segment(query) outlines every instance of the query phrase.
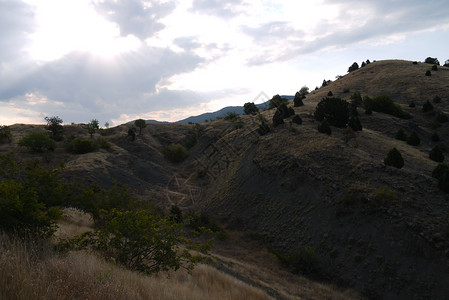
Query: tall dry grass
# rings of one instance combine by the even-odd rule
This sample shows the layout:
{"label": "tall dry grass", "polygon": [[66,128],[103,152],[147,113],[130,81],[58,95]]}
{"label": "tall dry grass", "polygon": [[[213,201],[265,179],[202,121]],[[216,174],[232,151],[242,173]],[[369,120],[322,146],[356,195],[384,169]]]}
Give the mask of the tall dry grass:
{"label": "tall dry grass", "polygon": [[0,232],[0,299],[136,299],[271,299],[264,292],[235,279],[209,266],[201,265],[196,268],[191,275],[183,271],[167,273],[151,277],[142,275],[105,262],[96,256],[86,252],[73,252],[63,256],[53,252],[49,244],[35,244],[10,237]]}

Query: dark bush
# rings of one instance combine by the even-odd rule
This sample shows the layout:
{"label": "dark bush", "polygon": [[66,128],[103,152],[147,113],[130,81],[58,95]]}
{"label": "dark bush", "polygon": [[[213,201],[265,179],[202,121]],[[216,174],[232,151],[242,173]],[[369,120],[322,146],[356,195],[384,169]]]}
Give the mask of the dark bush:
{"label": "dark bush", "polygon": [[422,110],[424,111],[422,112],[427,112],[434,109],[434,108],[430,101],[427,100],[423,105]]}
{"label": "dark bush", "polygon": [[226,120],[232,120],[238,117],[238,114],[234,112],[227,112],[224,118]]}
{"label": "dark bush", "polygon": [[301,125],[302,124],[302,120],[300,116],[298,115],[294,115],[293,119],[292,120],[293,123]]}
{"label": "dark bush", "polygon": [[356,116],[351,116],[349,120],[348,125],[353,131],[362,131],[363,128],[359,118]]}
{"label": "dark bush", "polygon": [[427,57],[424,62],[428,64],[436,65],[440,65],[440,64],[437,58]]}
{"label": "dark bush", "polygon": [[438,71],[438,69],[437,65],[433,65],[431,69],[433,71]]}
{"label": "dark bush", "polygon": [[142,129],[146,127],[147,125],[146,121],[143,119],[137,119],[136,121],[135,119],[134,125],[139,128],[139,135],[141,135],[142,131]]}
{"label": "dark bush", "polygon": [[11,142],[12,138],[12,134],[10,130],[9,126],[3,125],[5,126],[0,126],[0,143],[9,142]]}
{"label": "dark bush", "polygon": [[129,129],[128,132],[127,137],[130,141],[134,141],[136,136],[136,132],[134,127],[133,127]]}
{"label": "dark bush", "polygon": [[346,101],[339,98],[324,98],[317,104],[315,112],[315,119],[318,121],[328,120],[327,121],[330,125],[338,127],[344,127],[347,125],[349,118],[349,103]]}
{"label": "dark bush", "polygon": [[357,62],[354,62],[348,69],[348,73],[356,70],[359,69],[359,66]]}
{"label": "dark bush", "polygon": [[430,159],[437,162],[443,162],[445,157],[442,151],[438,145],[437,145],[430,151],[429,156]]}
{"label": "dark bush", "polygon": [[372,109],[366,109],[365,112],[366,115],[372,115]]}
{"label": "dark bush", "polygon": [[329,91],[327,95],[328,97],[332,97],[333,95],[332,91]]}
{"label": "dark bush", "polygon": [[177,223],[182,223],[183,221],[183,217],[181,209],[176,205],[172,205],[170,211],[170,218]]}
{"label": "dark bush", "polygon": [[431,76],[431,71],[429,70],[427,70],[425,74],[425,76]]}
{"label": "dark bush", "polygon": [[311,247],[303,247],[298,249],[290,256],[277,256],[281,261],[292,273],[297,274],[301,274],[309,276],[319,276],[321,272],[320,265],[320,261],[319,257]]}
{"label": "dark bush", "polygon": [[278,108],[273,116],[272,120],[273,122],[273,126],[277,126],[283,124],[284,124],[283,118],[283,114],[281,110]]}
{"label": "dark bush", "polygon": [[42,132],[31,132],[18,141],[18,145],[24,147],[25,147],[34,152],[51,151],[53,151],[56,147],[56,142],[49,137],[48,136],[48,135]]}
{"label": "dark bush", "polygon": [[407,139],[407,144],[414,146],[416,146],[420,144],[420,139],[416,132],[414,130],[409,137]]}
{"label": "dark bush", "polygon": [[361,105],[362,105],[363,100],[361,95],[360,92],[356,92],[352,94],[350,98],[351,100],[351,104],[355,105],[357,107]]}
{"label": "dark bush", "polygon": [[449,172],[449,166],[443,163],[441,163],[436,167],[435,167],[432,173],[432,177],[436,178],[437,179],[441,178],[445,172]]}
{"label": "dark bush", "polygon": [[403,141],[406,141],[407,140],[407,136],[404,130],[402,128],[400,129],[399,129],[395,136],[395,139]]}
{"label": "dark bush", "polygon": [[435,132],[434,132],[431,137],[431,139],[433,142],[437,142],[441,140],[440,139],[439,135]]}
{"label": "dark bush", "polygon": [[411,115],[407,113],[402,110],[401,106],[394,102],[389,96],[385,95],[380,95],[373,98],[367,97],[364,98],[364,106],[366,110],[370,109],[377,112],[381,112],[395,116],[399,118],[407,119],[411,118]]}
{"label": "dark bush", "polygon": [[417,65],[418,63],[419,62],[415,61],[411,64]]}
{"label": "dark bush", "polygon": [[93,140],[89,139],[74,138],[73,135],[66,140],[65,145],[66,150],[74,154],[83,154],[95,151],[98,147],[97,146]]}
{"label": "dark bush", "polygon": [[187,151],[182,145],[178,144],[172,144],[170,145],[165,147],[163,150],[164,157],[170,161],[175,163],[179,163],[185,160],[188,156]]}
{"label": "dark bush", "polygon": [[436,103],[441,103],[441,97],[437,96],[436,95],[433,99],[433,102]]}
{"label": "dark bush", "polygon": [[322,123],[318,125],[318,131],[322,133],[327,133],[325,134],[331,135],[332,131],[330,126],[329,125],[328,121],[325,119],[321,122]]}
{"label": "dark bush", "polygon": [[404,161],[401,154],[400,153],[395,147],[388,152],[387,156],[384,160],[384,164],[387,165],[395,167],[400,169],[401,168],[404,166]]}
{"label": "dark bush", "polygon": [[436,121],[440,123],[443,123],[448,122],[448,118],[446,114],[440,111],[439,111],[436,116]]}
{"label": "dark bush", "polygon": [[282,97],[278,95],[274,95],[276,96],[273,96],[269,103],[268,109],[269,107],[269,109],[281,106],[282,104],[286,104],[288,103],[288,99]]}
{"label": "dark bush", "polygon": [[410,108],[414,108],[416,105],[414,101],[413,101],[411,102],[410,102],[409,106]]}
{"label": "dark bush", "polygon": [[294,102],[294,107],[299,107],[304,105],[304,104],[302,100],[304,96],[301,95],[300,92],[297,92],[295,95],[293,102]]}
{"label": "dark bush", "polygon": [[257,113],[259,110],[257,106],[252,102],[248,102],[244,104],[244,114],[257,114]]}

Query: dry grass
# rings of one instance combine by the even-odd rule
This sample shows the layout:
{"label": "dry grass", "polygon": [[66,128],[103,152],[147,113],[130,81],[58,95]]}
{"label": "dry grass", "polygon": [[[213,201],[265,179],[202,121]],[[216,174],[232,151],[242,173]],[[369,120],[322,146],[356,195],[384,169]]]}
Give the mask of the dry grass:
{"label": "dry grass", "polygon": [[0,299],[271,299],[264,292],[250,286],[208,266],[201,265],[190,275],[183,271],[174,272],[154,277],[145,276],[107,263],[92,254],[81,252],[74,252],[64,256],[60,256],[52,252],[48,247],[34,246],[9,237],[4,234],[0,234]]}

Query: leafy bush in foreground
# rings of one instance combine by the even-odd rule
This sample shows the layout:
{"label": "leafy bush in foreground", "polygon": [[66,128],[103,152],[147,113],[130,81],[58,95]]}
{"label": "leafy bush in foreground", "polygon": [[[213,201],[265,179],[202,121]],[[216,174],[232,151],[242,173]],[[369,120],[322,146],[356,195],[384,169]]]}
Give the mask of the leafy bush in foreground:
{"label": "leafy bush in foreground", "polygon": [[56,142],[49,137],[48,136],[48,135],[42,132],[31,132],[18,141],[18,145],[24,147],[25,147],[34,152],[53,151],[56,147]]}

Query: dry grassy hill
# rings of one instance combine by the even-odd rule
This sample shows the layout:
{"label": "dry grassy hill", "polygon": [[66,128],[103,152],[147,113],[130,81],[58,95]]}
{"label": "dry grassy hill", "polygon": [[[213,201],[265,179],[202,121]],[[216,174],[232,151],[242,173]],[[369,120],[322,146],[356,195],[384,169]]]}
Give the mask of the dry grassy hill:
{"label": "dry grassy hill", "polygon": [[[240,116],[241,124],[233,120],[222,120],[195,125],[167,124],[149,124],[134,142],[126,138],[130,125],[123,125],[110,129],[104,137],[112,144],[111,148],[81,155],[68,154],[61,143],[56,151],[45,156],[46,163],[56,164],[64,159],[66,167],[64,174],[68,177],[79,176],[108,187],[113,179],[128,185],[138,196],[151,198],[160,209],[167,211],[174,203],[184,211],[203,211],[227,228],[230,238],[217,243],[214,252],[221,260],[222,269],[281,298],[315,298],[317,291],[303,287],[313,284],[291,274],[279,263],[273,253],[281,257],[291,256],[310,267],[308,272],[313,278],[355,289],[369,299],[445,299],[449,292],[449,198],[438,187],[437,180],[430,176],[437,163],[429,159],[429,151],[437,144],[449,155],[449,137],[448,122],[435,129],[435,111],[449,112],[449,68],[441,67],[429,77],[424,74],[432,65],[393,60],[374,62],[308,95],[303,106],[293,108],[302,117],[303,125],[284,123],[263,136],[257,132],[260,122],[259,116]],[[334,96],[348,99],[355,91],[365,96],[388,95],[414,118],[406,120],[377,112],[366,116],[362,108],[357,109],[364,129],[348,140],[343,130],[335,127],[331,136],[319,133],[313,115],[316,105],[331,90]],[[181,164],[174,164],[164,159],[163,148],[173,143],[192,144],[193,135],[197,141],[188,151],[189,157]],[[18,140],[31,130],[45,130],[40,126],[12,125],[13,143],[0,145],[0,153],[16,149]],[[401,152],[406,165],[400,169],[385,166],[383,160],[393,146]],[[421,139],[420,146],[411,146],[393,137],[401,127],[409,134],[415,129]],[[71,133],[88,138],[88,132],[79,125],[65,126],[66,134]],[[428,100],[432,102],[436,95],[442,99],[431,112],[424,113],[421,106]],[[260,113],[271,123],[274,109]],[[436,144],[430,137],[436,131],[442,140]],[[22,157],[41,157],[19,149]],[[413,108],[408,106],[412,100],[417,105]],[[326,296],[322,298],[336,298],[342,296]],[[286,260],[292,265],[296,260]]]}

